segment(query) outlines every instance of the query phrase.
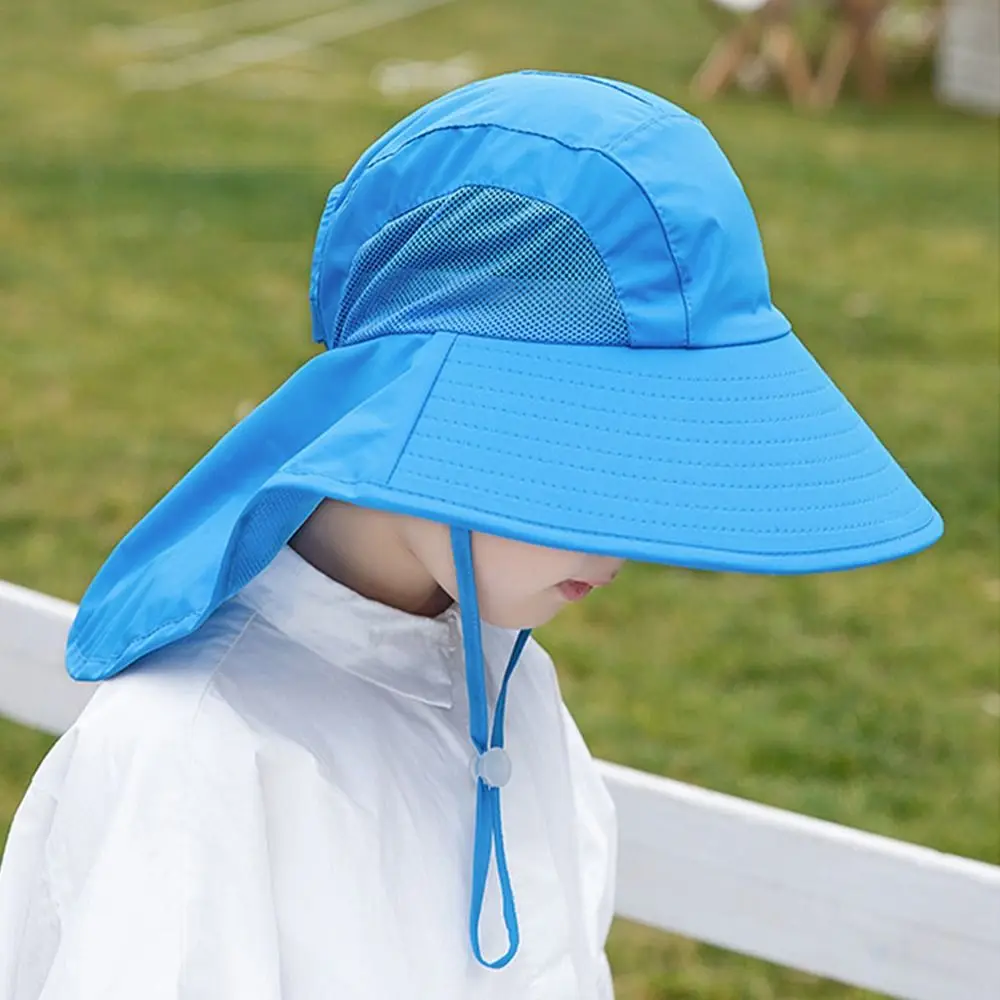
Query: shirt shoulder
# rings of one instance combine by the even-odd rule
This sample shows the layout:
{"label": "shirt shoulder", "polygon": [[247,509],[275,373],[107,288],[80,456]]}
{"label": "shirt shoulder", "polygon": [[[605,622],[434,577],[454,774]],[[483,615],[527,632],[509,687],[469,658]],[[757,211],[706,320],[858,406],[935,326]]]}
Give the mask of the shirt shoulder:
{"label": "shirt shoulder", "polygon": [[144,838],[150,835],[150,817],[157,816],[156,842],[162,842],[176,825],[165,821],[163,810],[180,814],[191,795],[243,776],[251,783],[257,767],[258,737],[231,705],[210,695],[215,673],[238,649],[253,619],[253,613],[236,604],[224,606],[191,636],[146,657],[121,674],[101,683],[76,722],[58,739],[36,772],[20,809],[23,829],[25,816],[49,816],[38,828],[48,828],[47,838],[74,856],[73,870],[85,871],[101,849],[100,844],[115,830],[142,830]]}
{"label": "shirt shoulder", "polygon": [[212,615],[201,628],[186,638],[147,655],[121,674],[101,683],[85,709],[68,733],[78,745],[99,744],[104,748],[132,752],[140,745],[154,748],[186,739],[193,724],[211,700],[207,696],[219,669],[240,650],[255,619],[253,611],[236,602],[229,602]]}

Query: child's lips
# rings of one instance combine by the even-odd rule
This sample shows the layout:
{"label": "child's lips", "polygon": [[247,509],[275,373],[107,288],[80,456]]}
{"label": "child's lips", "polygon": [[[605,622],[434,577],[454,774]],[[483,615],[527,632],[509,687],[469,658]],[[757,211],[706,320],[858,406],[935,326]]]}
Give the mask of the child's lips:
{"label": "child's lips", "polygon": [[568,580],[559,584],[559,590],[566,599],[572,601],[576,601],[581,599],[589,594],[594,589],[594,585],[582,581]]}

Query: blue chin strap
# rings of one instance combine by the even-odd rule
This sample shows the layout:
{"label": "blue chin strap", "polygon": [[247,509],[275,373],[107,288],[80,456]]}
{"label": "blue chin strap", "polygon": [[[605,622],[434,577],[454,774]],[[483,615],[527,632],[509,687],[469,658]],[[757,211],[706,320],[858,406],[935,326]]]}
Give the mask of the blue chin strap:
{"label": "blue chin strap", "polygon": [[[500,790],[511,777],[511,764],[504,748],[504,726],[506,701],[509,681],[532,630],[526,629],[519,632],[503,677],[490,729],[478,604],[472,557],[471,534],[468,530],[451,526],[451,540],[455,564],[463,629],[464,657],[470,716],[470,737],[478,756],[473,763],[477,794],[470,915],[470,939],[473,952],[480,964],[496,970],[507,965],[518,951],[519,931],[514,898],[506,858],[501,817]],[[508,936],[508,950],[502,957],[490,963],[483,958],[480,939],[480,923],[485,891],[494,849],[502,898],[503,914]]]}

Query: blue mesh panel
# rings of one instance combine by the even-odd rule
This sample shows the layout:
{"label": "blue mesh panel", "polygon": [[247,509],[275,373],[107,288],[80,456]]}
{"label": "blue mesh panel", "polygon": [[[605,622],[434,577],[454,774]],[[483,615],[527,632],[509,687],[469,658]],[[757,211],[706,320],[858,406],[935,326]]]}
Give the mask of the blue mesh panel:
{"label": "blue mesh panel", "polygon": [[549,204],[500,188],[467,186],[421,205],[388,223],[362,246],[353,263],[335,326],[335,345],[347,345],[385,335],[447,331],[485,337],[567,344],[628,345],[628,327],[605,264],[582,227],[573,218]]}

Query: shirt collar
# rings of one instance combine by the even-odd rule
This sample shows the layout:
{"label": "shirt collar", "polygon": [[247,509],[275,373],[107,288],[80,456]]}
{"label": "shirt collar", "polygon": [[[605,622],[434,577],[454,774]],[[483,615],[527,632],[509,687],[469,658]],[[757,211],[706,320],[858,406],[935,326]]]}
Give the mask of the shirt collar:
{"label": "shirt collar", "polygon": [[452,706],[453,671],[461,666],[461,638],[460,615],[457,603],[435,618],[414,615],[364,597],[322,573],[286,545],[271,563],[241,591],[238,598],[278,630],[333,665],[370,682],[416,700],[448,709]]}

